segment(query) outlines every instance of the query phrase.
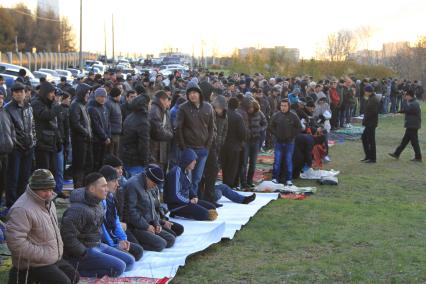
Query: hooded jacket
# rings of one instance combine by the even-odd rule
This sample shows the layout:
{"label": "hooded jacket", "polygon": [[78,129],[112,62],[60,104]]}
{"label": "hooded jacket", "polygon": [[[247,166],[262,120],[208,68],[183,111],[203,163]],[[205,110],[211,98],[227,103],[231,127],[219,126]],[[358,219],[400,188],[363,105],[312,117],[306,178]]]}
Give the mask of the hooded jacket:
{"label": "hooded jacket", "polygon": [[85,97],[86,93],[92,88],[88,85],[83,83],[77,86],[76,92],[76,96],[71,104],[70,109],[70,124],[71,134],[72,140],[76,140],[91,141],[92,139],[92,132],[90,118],[87,110],[85,106],[86,104]]}
{"label": "hooded jacket", "polygon": [[183,149],[187,147],[199,149],[204,148],[210,148],[213,138],[215,125],[212,107],[209,103],[203,101],[203,96],[201,90],[197,84],[191,82],[188,84],[187,95],[192,91],[197,91],[200,95],[200,105],[198,107],[188,99],[189,100],[180,105],[177,115],[177,127],[176,131],[179,147]]}
{"label": "hooded jacket", "polygon": [[254,113],[248,113],[249,125],[249,131],[250,135],[249,138],[250,141],[256,141],[260,140],[261,137],[261,133],[267,128],[267,123],[266,118],[262,111],[258,108],[261,108],[257,102],[253,102],[254,109]]}
{"label": "hooded jacket", "polygon": [[125,187],[125,220],[131,229],[148,230],[149,225],[156,226],[160,226],[160,217],[156,210],[155,203],[155,199],[153,195],[147,187],[146,182],[146,178],[147,178],[145,173],[141,173],[129,179]]}
{"label": "hooded jacket", "polygon": [[134,99],[131,104],[132,113],[125,119],[123,126],[123,133],[120,140],[119,155],[125,166],[131,167],[134,166],[144,166],[148,164],[150,159],[150,123],[148,119],[148,105],[150,99],[148,95],[144,94]]}
{"label": "hooded jacket", "polygon": [[5,111],[3,107],[1,107],[0,110],[0,134],[1,132],[0,139],[0,155],[9,154],[13,149],[16,138],[16,136],[14,126],[10,118],[9,114]]}
{"label": "hooded jacket", "polygon": [[88,112],[90,116],[92,130],[93,132],[93,141],[99,143],[103,143],[109,138],[111,138],[111,127],[109,119],[109,113],[107,108],[105,104],[103,105],[99,103],[95,100],[88,103]]}
{"label": "hooded jacket", "polygon": [[62,143],[58,127],[58,121],[57,117],[61,114],[61,106],[58,104],[48,99],[47,95],[55,90],[51,84],[46,82],[41,85],[39,94],[33,99],[32,104],[33,111],[35,124],[36,136],[37,137],[36,144],[36,148],[39,150],[51,152],[56,152],[60,143]]}
{"label": "hooded jacket", "polygon": [[155,162],[164,164],[168,162],[169,144],[173,137],[173,132],[171,124],[169,112],[162,106],[159,98],[155,97],[151,105],[151,108],[149,114],[150,125],[151,149],[151,155]]}
{"label": "hooded jacket", "polygon": [[179,165],[174,166],[167,174],[166,179],[164,197],[165,202],[169,205],[171,204],[175,205],[187,205],[193,197],[197,197],[194,191],[193,193],[191,179],[189,173],[187,173],[186,169],[191,162],[197,159],[196,153],[192,150],[187,148],[182,153],[180,158]]}
{"label": "hooded jacket", "polygon": [[6,224],[6,231],[7,245],[12,254],[12,262],[14,267],[22,269],[28,267],[40,267],[54,264],[62,258],[63,252],[63,244],[58,224],[56,209],[54,202],[51,200],[44,200],[33,191],[28,186],[25,192],[15,203],[11,208],[8,215],[8,220]]}
{"label": "hooded jacket", "polygon": [[212,102],[212,106],[221,108],[223,111],[222,115],[219,116],[216,112],[217,111],[214,112],[215,118],[216,128],[215,138],[213,143],[216,148],[217,152],[220,153],[220,151],[226,139],[228,131],[228,125],[227,106],[225,97],[221,95],[220,95],[216,97],[216,99]]}
{"label": "hooded jacket", "polygon": [[101,228],[104,217],[104,211],[101,205],[101,201],[93,196],[84,188],[80,188],[72,191],[70,198],[71,206],[63,214],[61,228],[61,235],[64,242],[64,254],[70,257],[79,258],[85,255],[87,249],[97,246],[101,241]]}

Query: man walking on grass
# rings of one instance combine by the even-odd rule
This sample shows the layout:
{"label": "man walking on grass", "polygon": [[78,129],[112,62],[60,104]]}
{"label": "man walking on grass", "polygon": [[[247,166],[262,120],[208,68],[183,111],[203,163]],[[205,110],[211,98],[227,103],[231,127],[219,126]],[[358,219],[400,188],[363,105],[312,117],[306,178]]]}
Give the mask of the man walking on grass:
{"label": "man walking on grass", "polygon": [[380,104],[379,100],[375,94],[372,85],[368,85],[364,88],[365,94],[368,98],[365,108],[364,116],[362,124],[365,128],[362,135],[362,139],[363,149],[365,154],[365,158],[360,162],[371,163],[376,163],[376,151],[375,134],[375,130],[378,125],[378,116]]}

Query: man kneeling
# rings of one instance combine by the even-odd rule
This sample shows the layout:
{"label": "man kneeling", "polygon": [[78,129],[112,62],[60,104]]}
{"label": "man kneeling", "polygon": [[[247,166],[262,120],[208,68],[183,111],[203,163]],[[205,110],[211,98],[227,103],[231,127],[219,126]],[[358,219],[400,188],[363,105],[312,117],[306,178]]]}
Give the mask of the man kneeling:
{"label": "man kneeling", "polygon": [[64,241],[64,253],[66,257],[78,270],[81,276],[88,277],[96,277],[100,278],[106,275],[112,277],[116,277],[131,269],[135,261],[134,257],[128,253],[101,243],[101,228],[104,218],[104,209],[102,208],[101,201],[106,199],[108,191],[106,179],[99,173],[95,172],[86,176],[85,181],[85,188],[74,189],[70,197],[71,206],[65,212],[62,219],[61,234]]}
{"label": "man kneeling", "polygon": [[79,280],[79,274],[69,263],[62,259],[63,249],[63,244],[58,225],[55,205],[52,201],[56,195],[53,191],[55,187],[55,181],[53,176],[49,170],[39,169],[34,172],[30,178],[29,185],[24,193],[15,203],[10,210],[6,227],[7,245],[12,254],[12,259],[13,267],[10,271],[9,276],[9,283],[18,284],[23,283],[64,284],[77,283]]}

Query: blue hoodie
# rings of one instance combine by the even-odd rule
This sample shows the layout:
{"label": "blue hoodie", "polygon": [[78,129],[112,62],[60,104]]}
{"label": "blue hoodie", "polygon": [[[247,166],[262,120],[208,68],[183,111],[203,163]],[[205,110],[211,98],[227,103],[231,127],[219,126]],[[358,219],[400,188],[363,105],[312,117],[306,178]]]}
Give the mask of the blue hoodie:
{"label": "blue hoodie", "polygon": [[166,204],[185,205],[189,203],[192,198],[197,197],[196,193],[193,192],[191,179],[190,174],[186,172],[186,167],[193,161],[197,159],[197,155],[192,149],[186,148],[182,153],[180,158],[179,165],[174,166],[168,173],[166,179],[164,197]]}

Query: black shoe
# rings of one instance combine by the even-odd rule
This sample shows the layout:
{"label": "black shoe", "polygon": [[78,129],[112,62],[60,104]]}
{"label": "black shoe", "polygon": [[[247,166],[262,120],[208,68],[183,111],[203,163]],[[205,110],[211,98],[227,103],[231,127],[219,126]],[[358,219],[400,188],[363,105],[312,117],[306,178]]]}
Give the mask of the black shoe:
{"label": "black shoe", "polygon": [[62,192],[61,192],[57,194],[56,198],[68,199],[70,197],[66,195]]}
{"label": "black shoe", "polygon": [[248,183],[248,187],[251,189],[255,189],[256,187],[257,186],[252,183]]}
{"label": "black shoe", "polygon": [[364,162],[366,163],[376,163],[376,160],[373,160],[369,159]]}
{"label": "black shoe", "polygon": [[420,158],[414,158],[409,161],[418,162],[422,162],[422,159]]}
{"label": "black shoe", "polygon": [[242,200],[242,204],[248,204],[255,200],[256,196],[256,195],[254,192],[252,195],[245,197],[243,201]]}
{"label": "black shoe", "polygon": [[360,162],[365,162],[369,160],[368,158],[363,158],[365,159],[360,160]]}
{"label": "black shoe", "polygon": [[216,202],[215,201],[214,206],[217,208],[221,207],[224,205]]}
{"label": "black shoe", "polygon": [[399,156],[393,153],[389,153],[387,154],[393,158],[398,159],[399,159]]}

